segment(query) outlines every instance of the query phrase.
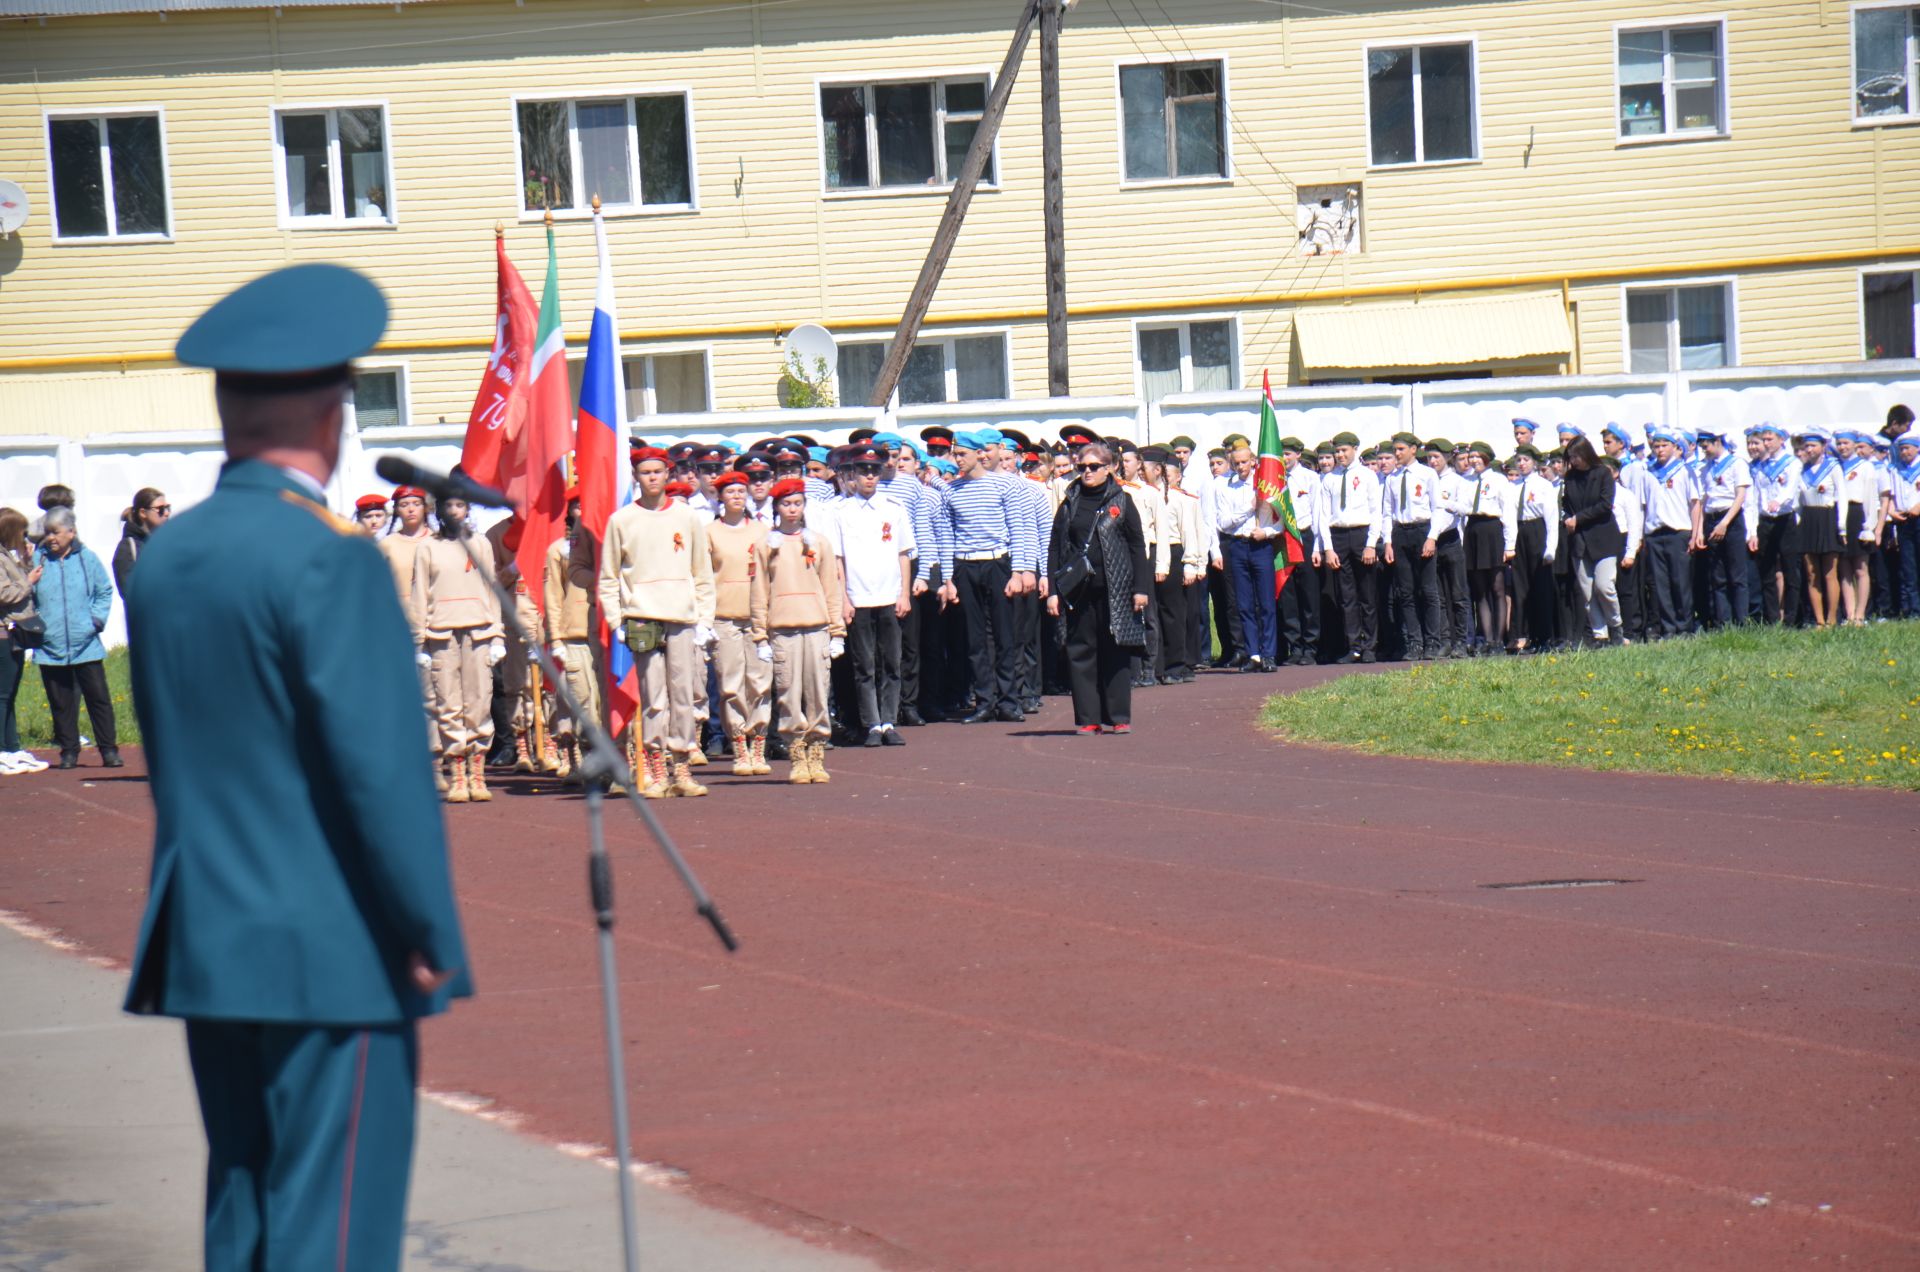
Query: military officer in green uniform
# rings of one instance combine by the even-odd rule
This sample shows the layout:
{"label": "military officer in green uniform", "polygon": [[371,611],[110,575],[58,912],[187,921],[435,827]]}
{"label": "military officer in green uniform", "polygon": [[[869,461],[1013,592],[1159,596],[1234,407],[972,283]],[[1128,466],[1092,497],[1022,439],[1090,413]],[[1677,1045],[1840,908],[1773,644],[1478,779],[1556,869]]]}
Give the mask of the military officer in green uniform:
{"label": "military officer in green uniform", "polygon": [[373,543],[327,509],[321,493],[337,462],[351,360],[374,346],[386,324],[387,302],[371,280],[340,266],[306,264],[249,282],[207,310],[178,341],[179,362],[212,369],[227,458],[213,496],[177,518],[144,555],[127,598],[134,698],[146,745],[158,823],[149,892],[126,1004],[129,1011],[183,1018],[208,1144],[204,1261],[208,1269],[396,1269],[400,1266],[418,1070],[416,1020],[471,992],[433,776],[420,748],[367,746],[367,739],[416,737],[424,725],[410,637],[386,563]]}

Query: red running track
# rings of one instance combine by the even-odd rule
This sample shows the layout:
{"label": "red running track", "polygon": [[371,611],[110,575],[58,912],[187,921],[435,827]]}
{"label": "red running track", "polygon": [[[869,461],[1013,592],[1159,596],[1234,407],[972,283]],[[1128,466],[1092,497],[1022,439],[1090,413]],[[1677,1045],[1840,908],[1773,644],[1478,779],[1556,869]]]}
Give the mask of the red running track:
{"label": "red running track", "polygon": [[[1028,724],[912,729],[906,749],[834,751],[827,789],[711,773],[712,797],[656,806],[746,944],[729,959],[697,921],[635,822],[610,807],[620,891],[619,953],[638,1157],[680,1169],[711,1200],[901,1267],[1021,1269],[1434,1268],[1762,1268],[1814,1263],[1887,1268],[1920,1266],[1920,1028],[1920,803],[1913,796],[1386,759],[1276,744],[1252,724],[1261,694],[1323,677],[1304,671],[1143,693],[1131,738],[1070,736],[1061,699]],[[449,809],[458,880],[482,994],[427,1028],[427,1084],[493,1099],[552,1140],[606,1140],[595,943],[584,890],[581,800],[523,779],[501,782],[492,805]],[[112,957],[129,953],[144,887],[150,812],[143,780],[85,770],[0,782],[0,903]],[[1492,891],[1482,884],[1579,877],[1635,879],[1602,888]]]}

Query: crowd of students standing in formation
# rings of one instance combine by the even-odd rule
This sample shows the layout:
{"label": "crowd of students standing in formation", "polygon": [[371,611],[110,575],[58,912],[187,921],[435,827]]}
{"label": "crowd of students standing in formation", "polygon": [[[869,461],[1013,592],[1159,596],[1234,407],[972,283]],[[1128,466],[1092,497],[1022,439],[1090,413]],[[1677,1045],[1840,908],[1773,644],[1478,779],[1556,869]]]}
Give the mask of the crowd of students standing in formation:
{"label": "crowd of students standing in formation", "polygon": [[1471,657],[1590,645],[1623,645],[1748,621],[1823,626],[1920,615],[1920,440],[1908,407],[1894,406],[1880,431],[1755,425],[1740,437],[1609,424],[1595,437],[1564,423],[1551,450],[1540,449],[1534,422],[1513,420],[1515,444],[1503,462],[1486,442],[1463,446],[1401,433],[1378,449],[1361,451],[1352,433],[1310,450],[1294,437],[1282,441],[1303,558],[1273,600],[1279,529],[1256,508],[1252,455],[1243,437],[1212,453],[1211,510],[1221,549],[1215,590],[1225,651],[1245,670],[1285,664]]}
{"label": "crowd of students standing in formation", "polygon": [[[1146,448],[1072,427],[1042,445],[1015,431],[925,429],[917,440],[864,429],[833,450],[804,437],[772,437],[738,453],[724,445],[633,446],[634,501],[611,519],[598,549],[571,505],[568,536],[549,546],[541,579],[518,576],[518,519],[473,536],[467,506],[410,488],[359,499],[356,518],[387,559],[414,638],[440,784],[450,802],[487,801],[487,760],[569,776],[582,759],[570,722],[535,691],[530,665],[467,550],[513,594],[520,623],[549,647],[576,696],[598,715],[606,709],[601,617],[637,663],[640,704],[627,742],[637,781],[649,796],[706,794],[690,770],[729,756],[737,775],[763,774],[784,758],[793,783],[826,783],[828,745],[903,746],[902,730],[941,720],[1021,722],[1053,694],[1070,694],[1077,733],[1129,733],[1132,689],[1189,683],[1201,667],[1263,673],[1284,665],[1473,657],[1652,640],[1745,621],[1821,626],[1920,616],[1920,438],[1908,407],[1894,406],[1880,431],[1759,425],[1739,437],[1608,425],[1595,438],[1564,424],[1547,451],[1533,422],[1515,420],[1512,453],[1401,434],[1367,451],[1347,432],[1315,447],[1282,439],[1297,550],[1256,485],[1257,455],[1242,435],[1200,455],[1189,437]],[[61,768],[77,763],[83,700],[105,765],[120,765],[100,632],[146,541],[171,511],[160,490],[137,493],[109,571],[76,536],[71,490],[47,486],[38,522],[0,508],[0,776],[48,767],[19,746],[15,706],[27,658],[41,666]]]}

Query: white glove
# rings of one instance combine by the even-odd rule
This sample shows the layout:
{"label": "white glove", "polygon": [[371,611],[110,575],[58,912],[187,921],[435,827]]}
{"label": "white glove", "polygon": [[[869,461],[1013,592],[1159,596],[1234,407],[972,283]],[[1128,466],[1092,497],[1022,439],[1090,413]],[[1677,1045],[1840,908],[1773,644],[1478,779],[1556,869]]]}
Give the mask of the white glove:
{"label": "white glove", "polygon": [[556,664],[564,669],[566,661],[564,642],[555,642],[550,648],[549,653]]}
{"label": "white glove", "polygon": [[506,657],[506,649],[503,640],[496,639],[487,645],[486,658],[486,663],[489,668],[497,666]]}
{"label": "white glove", "polygon": [[766,641],[755,644],[755,653],[757,658],[764,663],[772,664],[773,656],[770,644]]}
{"label": "white glove", "polygon": [[416,651],[415,660],[417,665],[422,668],[430,667],[432,660],[430,654],[423,650]]}
{"label": "white glove", "polygon": [[716,644],[717,634],[712,627],[705,625],[697,625],[695,632],[695,640],[697,645],[703,648],[708,648]]}
{"label": "white glove", "polygon": [[828,651],[830,659],[837,659],[845,653],[845,642],[843,638],[833,636],[828,643]]}

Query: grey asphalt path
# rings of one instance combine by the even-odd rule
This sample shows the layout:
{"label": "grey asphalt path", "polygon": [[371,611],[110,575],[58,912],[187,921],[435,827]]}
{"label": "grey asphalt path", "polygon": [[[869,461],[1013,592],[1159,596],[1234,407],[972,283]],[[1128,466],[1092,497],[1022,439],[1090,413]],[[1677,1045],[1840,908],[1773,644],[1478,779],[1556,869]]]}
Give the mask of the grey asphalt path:
{"label": "grey asphalt path", "polygon": [[[181,1029],[176,1022],[132,1019],[118,1010],[125,976],[56,950],[0,924],[0,1272],[186,1272],[200,1267],[199,1228],[204,1151]],[[471,1116],[423,1100],[409,1219],[407,1272],[579,1272],[620,1267],[618,1215],[613,1172]],[[774,1272],[852,1272],[876,1265],[816,1248],[648,1183],[637,1185],[642,1264],[648,1271],[746,1269]]]}

